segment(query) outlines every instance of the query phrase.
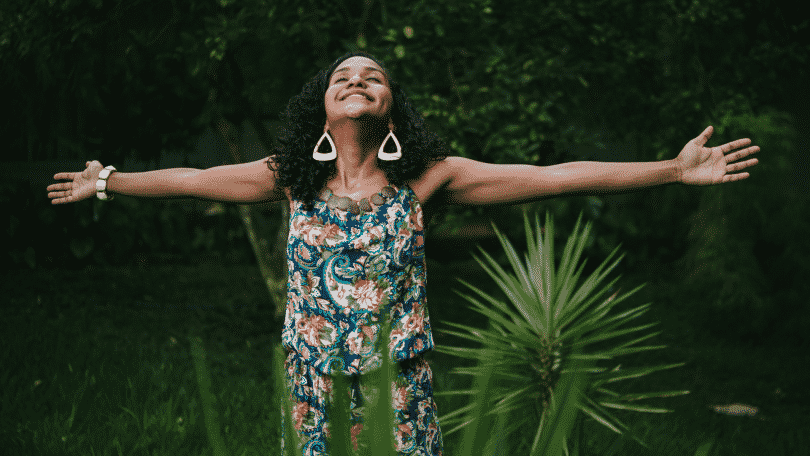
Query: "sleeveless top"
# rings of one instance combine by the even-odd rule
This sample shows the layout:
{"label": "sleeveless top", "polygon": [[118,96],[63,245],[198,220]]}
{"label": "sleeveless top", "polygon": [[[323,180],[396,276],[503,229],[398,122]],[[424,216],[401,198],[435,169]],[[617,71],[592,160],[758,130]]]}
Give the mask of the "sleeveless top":
{"label": "sleeveless top", "polygon": [[330,209],[324,201],[316,200],[311,211],[305,211],[303,202],[295,200],[290,201],[290,222],[287,252],[289,272],[288,295],[282,339],[282,345],[320,373],[327,375],[342,374],[347,376],[366,373],[379,367],[382,361],[377,339],[382,321],[392,321],[389,348],[392,362],[406,361],[432,349],[434,345],[426,303],[426,286],[422,208],[413,191],[407,185],[395,190],[397,195],[371,212],[356,215],[338,208]]}

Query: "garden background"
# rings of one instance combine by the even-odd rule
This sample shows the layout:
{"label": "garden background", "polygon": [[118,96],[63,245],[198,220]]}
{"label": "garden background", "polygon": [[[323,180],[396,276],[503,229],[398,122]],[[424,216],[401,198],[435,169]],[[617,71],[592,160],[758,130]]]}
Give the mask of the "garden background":
{"label": "garden background", "polygon": [[[20,454],[210,454],[189,336],[202,337],[228,454],[272,454],[279,442],[270,405],[272,344],[278,343],[286,268],[281,258],[287,213],[283,204],[229,205],[193,200],[139,200],[122,196],[107,204],[96,201],[50,206],[45,189],[56,171],[79,171],[90,158],[129,172],[179,166],[201,168],[262,158],[272,143],[279,113],[310,77],[347,50],[364,50],[379,56],[454,154],[494,163],[550,165],[567,161],[647,161],[671,158],[707,125],[715,125],[714,145],[749,136],[762,150],[748,180],[719,187],[688,188],[676,185],[617,195],[582,195],[511,207],[449,208],[427,230],[429,310],[437,344],[464,343],[442,332],[448,322],[487,326],[454,291],[457,276],[497,293],[471,255],[477,243],[504,262],[490,220],[521,248],[523,212],[553,213],[561,243],[580,213],[595,225],[584,254],[596,266],[619,244],[627,256],[617,269],[623,289],[648,284],[631,302],[654,304],[645,321],[661,321],[659,340],[670,346],[646,362],[687,364],[682,368],[645,379],[635,390],[689,389],[692,394],[656,403],[675,411],[662,415],[628,413],[625,419],[654,449],[628,446],[628,454],[691,454],[706,437],[718,438],[721,454],[799,454],[810,450],[810,443],[800,430],[810,428],[810,397],[807,392],[810,249],[808,126],[808,20],[792,2],[712,0],[702,1],[437,1],[433,2],[238,0],[198,1],[8,0],[0,4],[0,88],[6,113],[0,125],[6,144],[0,167],[0,242],[4,243],[0,331],[0,446]],[[430,354],[437,392],[463,386],[465,379],[448,372],[461,361],[438,353]],[[587,430],[589,450],[599,453],[615,441],[611,432],[593,423]],[[758,407],[753,417],[718,413],[712,406],[736,403]],[[458,400],[437,398],[440,415],[457,408]],[[453,438],[448,435],[444,445],[452,456]]]}

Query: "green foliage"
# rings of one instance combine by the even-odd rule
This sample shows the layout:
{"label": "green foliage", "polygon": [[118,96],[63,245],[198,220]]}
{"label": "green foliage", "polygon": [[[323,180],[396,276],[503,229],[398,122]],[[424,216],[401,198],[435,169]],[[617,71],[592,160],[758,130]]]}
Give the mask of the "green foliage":
{"label": "green foliage", "polygon": [[[554,252],[554,228],[551,216],[547,213],[543,236],[536,216],[536,235],[529,224],[528,217],[523,218],[528,251],[521,258],[508,239],[495,229],[513,272],[508,272],[482,249],[485,260],[475,259],[497,284],[509,301],[501,301],[464,280],[458,279],[479,296],[458,293],[473,305],[473,310],[487,317],[491,326],[487,331],[454,322],[447,324],[462,331],[445,331],[467,341],[481,344],[481,348],[437,346],[437,351],[479,361],[477,366],[453,369],[455,373],[472,376],[485,391],[461,390],[440,392],[436,395],[470,395],[484,401],[481,405],[470,404],[442,417],[443,426],[456,426],[445,433],[450,435],[486,414],[503,418],[507,424],[503,434],[516,436],[535,435],[529,454],[562,454],[563,438],[568,436],[579,412],[620,434],[631,430],[606,409],[661,413],[671,410],[633,403],[638,400],[688,394],[688,390],[629,394],[608,389],[609,384],[641,377],[657,371],[682,366],[684,363],[637,368],[603,367],[596,363],[612,361],[616,357],[667,347],[663,345],[634,346],[658,334],[637,335],[629,342],[618,343],[613,339],[649,328],[652,324],[619,329],[647,311],[649,304],[611,315],[611,310],[642,287],[620,295],[618,291],[611,293],[618,280],[605,281],[620,259],[612,260],[616,250],[589,275],[583,275],[584,265],[580,260],[592,224],[579,231],[581,216],[567,242],[558,265]],[[478,432],[473,427],[466,438],[470,448]]]}
{"label": "green foliage", "polygon": [[[12,454],[139,455],[210,455],[190,345],[184,339],[193,326],[190,315],[201,318],[212,393],[216,396],[222,433],[231,455],[278,454],[280,409],[270,398],[277,391],[270,363],[283,362],[284,355],[272,356],[279,340],[267,332],[272,322],[262,320],[260,310],[265,292],[255,267],[178,266],[148,269],[92,267],[92,272],[63,270],[9,271],[0,287],[9,304],[3,307],[0,332],[8,337],[0,348],[0,409],[0,445]],[[625,436],[614,440],[614,432],[595,422],[581,428],[586,438],[588,454],[613,455],[689,455],[710,437],[716,439],[715,454],[760,455],[794,455],[808,453],[806,401],[802,393],[806,377],[800,368],[803,352],[772,337],[753,349],[699,331],[701,318],[677,305],[655,305],[645,321],[662,321],[669,350],[646,352],[653,364],[688,358],[687,368],[669,371],[672,375],[641,376],[632,386],[637,390],[656,391],[687,383],[693,394],[677,399],[675,414],[628,414],[628,425],[651,447],[647,452]],[[706,410],[707,390],[715,390],[730,398],[751,398],[772,421],[718,415]],[[461,301],[449,294],[438,301],[442,288],[434,290],[431,311],[437,343],[446,340],[440,323],[446,320],[479,324],[474,312],[458,312]],[[435,392],[466,387],[462,384],[445,382],[463,377],[448,374],[448,369],[465,364],[462,359],[434,353],[431,360]],[[485,275],[459,264],[438,268],[431,274],[435,283],[447,283],[455,276]],[[679,303],[670,292],[651,283],[652,293],[664,302]],[[459,448],[459,432],[445,436],[446,453]],[[491,294],[498,293],[497,285],[480,279],[475,282]],[[440,412],[452,411],[444,397],[436,397]],[[768,395],[775,383],[787,397]],[[146,307],[142,293],[148,293],[155,298]]]}
{"label": "green foliage", "polygon": [[[707,319],[707,325],[714,326],[719,320],[734,321],[729,330],[740,337],[751,338],[765,337],[769,334],[777,316],[776,308],[788,313],[796,312],[799,294],[810,292],[807,284],[788,282],[795,272],[810,267],[807,258],[810,247],[805,235],[810,229],[810,197],[792,182],[797,182],[790,164],[797,162],[800,151],[794,146],[796,134],[791,118],[780,112],[770,111],[755,114],[748,103],[741,99],[729,105],[718,126],[718,133],[736,137],[753,137],[767,152],[745,185],[711,188],[701,193],[695,212],[687,219],[689,247],[677,264],[684,277],[684,287],[700,294],[700,304],[695,310],[716,317]],[[789,328],[784,335],[790,338],[800,337],[796,328]]]}
{"label": "green foliage", "polygon": [[[309,76],[347,49],[364,49],[379,55],[408,90],[432,127],[446,139],[453,153],[490,162],[549,165],[569,160],[653,160],[670,158],[706,124],[716,125],[715,145],[746,135],[762,146],[761,161],[747,181],[721,188],[684,190],[675,186],[617,198],[598,195],[526,205],[530,211],[543,206],[562,227],[572,227],[583,209],[601,235],[586,241],[584,254],[604,257],[622,240],[629,250],[626,266],[636,270],[648,264],[676,264],[671,270],[658,269],[685,304],[698,309],[717,309],[717,319],[705,319],[708,327],[759,337],[776,327],[784,337],[803,341],[803,319],[791,318],[777,326],[776,315],[793,315],[809,291],[807,281],[794,281],[810,268],[807,236],[810,205],[799,169],[801,148],[792,133],[785,100],[794,100],[806,112],[799,89],[807,78],[807,17],[766,0],[653,1],[543,2],[474,0],[466,2],[309,2],[242,0],[187,2],[98,0],[0,1],[0,90],[9,110],[1,127],[9,157],[33,161],[78,157],[117,163],[130,154],[154,158],[161,150],[190,151],[202,130],[224,119],[239,129],[249,121],[259,133],[260,150],[273,139],[266,126]],[[103,264],[107,255],[120,260],[139,250],[204,251],[222,241],[228,232],[183,226],[184,217],[157,207],[150,209],[116,200],[129,214],[102,214],[97,224],[89,207],[66,213],[25,198],[16,190],[3,199],[21,202],[6,214],[6,243],[14,265],[35,268],[60,250],[66,263],[83,256],[85,264]],[[439,228],[462,226],[467,220],[497,217],[510,237],[520,239],[520,210],[451,208],[439,217]],[[36,236],[43,225],[50,236]]]}
{"label": "green foliage", "polygon": [[[609,142],[633,142],[636,159],[665,158],[706,121],[724,115],[718,104],[740,95],[751,100],[755,109],[772,104],[786,89],[778,82],[781,69],[801,68],[806,59],[807,44],[792,38],[807,27],[806,21],[786,27],[782,11],[771,11],[769,2],[758,0],[741,4],[720,0],[699,3],[683,1],[629,3],[617,0],[579,3],[474,0],[462,3],[447,1],[409,4],[318,2],[303,5],[288,1],[243,0],[192,3],[100,1],[26,2],[3,2],[0,56],[16,70],[8,74],[12,94],[25,108],[23,117],[43,133],[51,132],[84,157],[88,148],[107,154],[109,149],[138,150],[139,156],[153,156],[160,148],[187,149],[191,139],[218,111],[235,120],[277,112],[311,74],[347,49],[364,49],[381,56],[410,91],[422,111],[458,154],[500,163],[553,163],[556,157],[543,150],[544,140],[560,151],[575,145],[604,150]],[[41,106],[58,99],[66,108],[60,115],[75,126],[45,125]],[[741,56],[751,56],[753,64],[767,72],[752,71],[738,63]],[[758,29],[739,26],[759,18]],[[51,133],[35,141],[51,141]],[[214,104],[206,104],[214,89]]]}
{"label": "green foliage", "polygon": [[216,397],[212,392],[211,376],[205,360],[205,350],[202,339],[198,336],[189,337],[194,368],[203,411],[206,431],[208,442],[211,447],[214,454],[224,456],[228,454],[221,432],[221,428]]}
{"label": "green foliage", "polygon": [[[29,186],[22,186],[3,194],[11,204],[3,206],[8,228],[6,232],[9,256],[3,259],[4,263],[19,267],[52,267],[64,265],[106,264],[123,265],[155,263],[186,262],[191,258],[217,257],[231,263],[250,261],[252,254],[244,226],[239,221],[238,207],[191,200],[150,201],[124,197],[116,198],[112,205],[95,200],[88,203],[54,208],[41,198],[25,198],[32,194]],[[253,217],[262,221],[274,212],[275,206],[269,206],[254,209]],[[272,225],[263,232],[272,239],[278,231],[278,225]]]}
{"label": "green foliage", "polygon": [[[200,2],[46,1],[12,0],[0,5],[0,57],[8,70],[1,75],[4,100],[20,112],[2,126],[14,156],[38,160],[65,157],[96,158],[112,164],[133,153],[141,158],[155,157],[162,150],[191,151],[201,130],[226,119],[237,131],[249,122],[259,134],[259,155],[273,139],[268,124],[311,75],[347,49],[363,49],[379,55],[407,89],[434,129],[446,139],[453,153],[490,162],[549,165],[571,160],[654,160],[674,157],[681,146],[709,122],[718,127],[714,142],[734,139],[733,132],[716,124],[746,104],[753,117],[780,111],[805,73],[808,44],[801,36],[809,21],[765,0],[692,2],[684,0],[656,1],[543,2],[474,0],[469,2],[365,3],[246,0]],[[583,209],[604,236],[587,253],[605,255],[622,239],[629,249],[628,266],[676,260],[687,246],[685,219],[698,197],[675,187],[617,199],[600,195],[541,203],[564,226],[572,226]],[[520,238],[520,211],[452,207],[438,215],[436,231],[456,228],[472,220],[499,218],[510,237]],[[36,257],[24,250],[15,255],[21,264]],[[74,251],[87,252],[87,242],[75,241]],[[785,156],[787,167],[794,166],[795,157]]]}
{"label": "green foliage", "polygon": [[285,443],[284,456],[294,456],[297,451],[301,446],[299,437],[295,429],[289,404],[291,404],[292,392],[286,379],[284,362],[286,358],[286,353],[283,347],[279,344],[274,346],[272,355],[273,371],[273,409],[278,411],[282,421],[279,428],[283,434],[283,439]]}

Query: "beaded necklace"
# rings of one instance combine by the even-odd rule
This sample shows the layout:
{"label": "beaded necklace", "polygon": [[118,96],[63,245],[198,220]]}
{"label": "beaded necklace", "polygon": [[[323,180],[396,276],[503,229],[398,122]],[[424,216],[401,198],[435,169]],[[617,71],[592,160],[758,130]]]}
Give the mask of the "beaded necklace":
{"label": "beaded necklace", "polygon": [[370,203],[372,203],[376,206],[381,206],[397,195],[397,190],[393,187],[389,185],[384,187],[377,193],[371,196],[370,199],[364,198],[358,202],[348,197],[339,197],[332,192],[328,187],[324,189],[320,196],[321,200],[325,201],[327,205],[331,210],[337,208],[357,215],[363,213],[372,212],[373,209]]}

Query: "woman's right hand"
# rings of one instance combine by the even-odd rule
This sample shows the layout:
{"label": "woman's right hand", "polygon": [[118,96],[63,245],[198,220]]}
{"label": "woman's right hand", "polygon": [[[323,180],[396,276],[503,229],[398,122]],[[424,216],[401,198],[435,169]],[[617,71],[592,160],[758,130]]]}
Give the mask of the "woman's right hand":
{"label": "woman's right hand", "polygon": [[95,186],[100,172],[104,166],[98,161],[89,161],[85,163],[87,167],[83,172],[63,173],[59,173],[54,176],[54,180],[66,180],[71,181],[52,184],[47,187],[48,197],[52,199],[52,204],[59,204],[77,202],[94,196],[96,192]]}

